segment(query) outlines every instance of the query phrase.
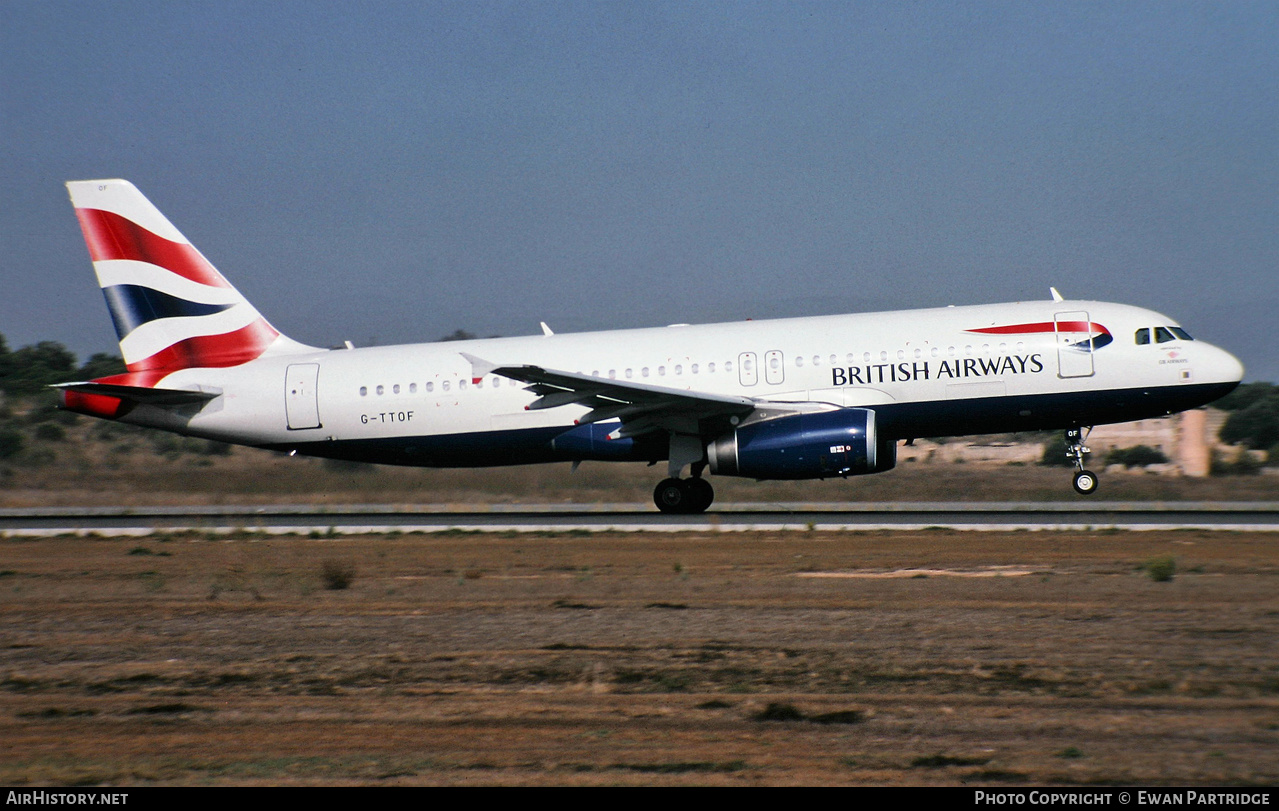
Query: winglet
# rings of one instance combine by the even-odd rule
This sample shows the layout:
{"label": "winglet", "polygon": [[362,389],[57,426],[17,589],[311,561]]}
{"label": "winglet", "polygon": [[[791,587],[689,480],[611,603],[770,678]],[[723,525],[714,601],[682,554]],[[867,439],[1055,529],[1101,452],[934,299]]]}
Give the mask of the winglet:
{"label": "winglet", "polygon": [[498,365],[478,357],[465,352],[458,353],[471,364],[472,370],[472,384],[479,384],[483,377],[491,373],[498,368]]}

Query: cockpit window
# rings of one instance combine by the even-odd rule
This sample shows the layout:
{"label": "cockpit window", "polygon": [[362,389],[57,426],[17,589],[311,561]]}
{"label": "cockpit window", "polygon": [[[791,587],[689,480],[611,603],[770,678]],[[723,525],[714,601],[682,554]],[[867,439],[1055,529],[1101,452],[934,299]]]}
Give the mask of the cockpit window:
{"label": "cockpit window", "polygon": [[1176,340],[1173,334],[1165,327],[1155,327],[1155,339],[1157,343],[1170,342]]}
{"label": "cockpit window", "polygon": [[1138,345],[1148,345],[1150,342],[1150,332],[1149,328],[1141,328],[1136,331],[1135,336],[1135,343]]}
{"label": "cockpit window", "polygon": [[1180,339],[1189,341],[1194,340],[1184,329],[1177,327],[1169,327],[1169,330]]}

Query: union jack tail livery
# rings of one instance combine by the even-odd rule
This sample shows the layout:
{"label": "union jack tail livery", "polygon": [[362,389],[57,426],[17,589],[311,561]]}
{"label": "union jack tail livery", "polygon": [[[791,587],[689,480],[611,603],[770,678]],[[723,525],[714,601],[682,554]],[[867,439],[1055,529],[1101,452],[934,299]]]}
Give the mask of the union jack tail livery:
{"label": "union jack tail livery", "polygon": [[277,332],[156,207],[130,183],[119,179],[69,182],[67,186],[104,296],[113,320],[129,375],[119,383],[150,387],[170,373],[187,368],[236,366],[251,361],[272,350],[303,349]]}
{"label": "union jack tail livery", "polygon": [[171,388],[159,388],[160,382],[182,370],[236,367],[266,355],[315,351],[280,334],[129,181],[112,179],[68,182],[67,187],[117,334],[128,373],[85,382],[61,384],[63,407],[114,420],[143,402],[171,406],[206,402],[212,395],[186,382]]}

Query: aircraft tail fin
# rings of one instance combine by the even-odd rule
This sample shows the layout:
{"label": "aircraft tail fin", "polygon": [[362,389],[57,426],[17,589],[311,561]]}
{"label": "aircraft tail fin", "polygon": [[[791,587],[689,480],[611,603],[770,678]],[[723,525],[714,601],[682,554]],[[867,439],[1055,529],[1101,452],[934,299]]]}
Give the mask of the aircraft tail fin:
{"label": "aircraft tail fin", "polygon": [[312,350],[283,336],[235,289],[144,195],[126,180],[112,179],[68,182],[67,187],[117,333],[130,384],[149,387],[172,372],[187,368],[236,366],[255,359],[268,352]]}

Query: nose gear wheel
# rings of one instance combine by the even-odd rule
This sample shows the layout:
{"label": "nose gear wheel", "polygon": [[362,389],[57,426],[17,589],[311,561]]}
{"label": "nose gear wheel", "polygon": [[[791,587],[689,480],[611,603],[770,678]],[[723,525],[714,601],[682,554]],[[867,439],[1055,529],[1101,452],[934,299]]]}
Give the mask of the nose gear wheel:
{"label": "nose gear wheel", "polygon": [[1083,444],[1092,430],[1091,426],[1084,429],[1074,428],[1065,430],[1066,452],[1067,458],[1072,459],[1076,471],[1073,477],[1073,487],[1079,495],[1091,495],[1096,492],[1099,482],[1096,474],[1084,468],[1084,457],[1092,451]]}

